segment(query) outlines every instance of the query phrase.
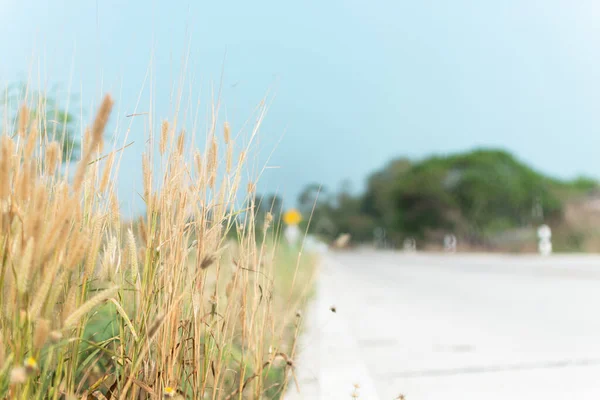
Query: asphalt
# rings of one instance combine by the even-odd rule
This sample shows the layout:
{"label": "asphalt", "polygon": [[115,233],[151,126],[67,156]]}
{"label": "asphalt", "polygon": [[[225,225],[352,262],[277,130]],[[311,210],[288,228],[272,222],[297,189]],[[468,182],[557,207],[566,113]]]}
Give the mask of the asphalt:
{"label": "asphalt", "polygon": [[600,399],[600,256],[527,256],[471,254],[406,254],[390,252],[361,251],[330,253],[323,257],[317,294],[306,315],[305,330],[295,364],[300,392],[292,384],[286,398],[290,400],[309,399],[378,399],[395,399],[402,395],[408,400],[431,399],[545,399]]}

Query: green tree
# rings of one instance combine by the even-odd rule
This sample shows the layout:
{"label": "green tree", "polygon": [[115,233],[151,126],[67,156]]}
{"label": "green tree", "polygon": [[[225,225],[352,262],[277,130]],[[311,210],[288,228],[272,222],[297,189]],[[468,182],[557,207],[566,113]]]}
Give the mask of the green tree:
{"label": "green tree", "polygon": [[333,203],[327,188],[317,183],[311,183],[304,188],[299,195],[297,202],[299,210],[303,216],[303,220],[300,225],[302,232],[309,228],[309,233],[314,234],[325,239],[332,239],[337,234],[338,229],[333,218],[334,217],[335,207],[331,204]]}
{"label": "green tree", "polygon": [[16,84],[6,87],[0,97],[0,109],[3,119],[9,123],[9,131],[12,133],[16,131],[21,106],[26,105],[29,111],[30,123],[37,123],[39,131],[43,133],[48,140],[58,140],[62,144],[63,161],[67,162],[79,156],[80,145],[75,133],[76,127],[76,119],[73,113],[58,99],[62,97],[57,87],[46,92],[36,91],[23,84]]}
{"label": "green tree", "polygon": [[398,209],[394,197],[395,183],[400,182],[405,174],[409,171],[412,164],[410,160],[406,158],[398,158],[388,163],[383,169],[372,174],[367,181],[367,188],[362,201],[361,211],[374,219],[377,225],[385,229],[393,228],[393,226],[398,217],[397,214]]}
{"label": "green tree", "polygon": [[318,203],[319,199],[323,197],[321,195],[324,191],[321,184],[315,183],[311,183],[306,186],[301,192],[298,197],[297,203],[300,211],[305,219],[309,218],[314,206]]}
{"label": "green tree", "polygon": [[415,164],[395,185],[395,194],[397,209],[400,214],[397,229],[424,237],[428,231],[450,229],[469,236],[482,236],[510,228],[534,224],[532,210],[535,203],[540,205],[545,218],[559,218],[562,210],[562,203],[555,189],[560,186],[559,182],[543,176],[517,160],[509,152],[483,149],[470,152],[442,157],[431,157]]}

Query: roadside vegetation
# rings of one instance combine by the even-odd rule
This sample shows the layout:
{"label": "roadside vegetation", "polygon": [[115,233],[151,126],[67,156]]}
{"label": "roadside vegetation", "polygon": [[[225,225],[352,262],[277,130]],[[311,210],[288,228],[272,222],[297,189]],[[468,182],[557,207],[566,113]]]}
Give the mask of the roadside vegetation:
{"label": "roadside vegetation", "polygon": [[[80,144],[66,139],[67,123],[54,130],[44,101],[21,107],[14,122],[6,118],[0,146],[0,399],[234,399],[279,398],[293,380],[295,344],[302,322],[300,311],[311,289],[316,260],[278,241],[277,222],[269,211],[256,222],[255,182],[242,186],[250,147],[238,148],[228,123],[218,125],[216,115],[209,123],[208,135],[201,137],[165,120],[148,139],[148,151],[139,167],[143,172],[144,215],[132,222],[122,219],[114,183],[119,174],[121,149],[104,146],[104,132],[111,115],[114,100],[106,95]],[[66,162],[75,149],[80,149],[78,162]]]}

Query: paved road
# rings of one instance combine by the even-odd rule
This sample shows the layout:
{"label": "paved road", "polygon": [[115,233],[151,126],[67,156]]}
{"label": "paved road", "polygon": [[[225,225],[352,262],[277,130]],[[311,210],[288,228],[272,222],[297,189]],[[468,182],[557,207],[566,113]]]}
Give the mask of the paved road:
{"label": "paved road", "polygon": [[[584,256],[568,256],[452,255],[401,254],[388,252],[347,252],[327,255],[324,260],[317,295],[307,320],[307,331],[300,346],[303,350],[297,361],[301,393],[290,391],[288,399],[349,399],[356,382],[359,399],[393,399],[403,393],[407,400],[432,399],[478,399],[600,399],[600,257]],[[330,305],[335,305],[336,313],[329,311]]]}

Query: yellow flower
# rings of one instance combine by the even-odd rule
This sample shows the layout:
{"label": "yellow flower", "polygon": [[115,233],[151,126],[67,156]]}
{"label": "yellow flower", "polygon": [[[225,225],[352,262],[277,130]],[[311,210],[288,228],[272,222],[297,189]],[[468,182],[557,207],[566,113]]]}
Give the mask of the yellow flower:
{"label": "yellow flower", "polygon": [[172,387],[168,386],[166,387],[165,388],[163,394],[165,398],[172,398],[174,397],[176,393],[176,389]]}
{"label": "yellow flower", "polygon": [[34,372],[38,370],[38,365],[36,360],[32,357],[27,357],[29,358],[25,359],[24,364],[25,369],[28,374],[32,374]]}

